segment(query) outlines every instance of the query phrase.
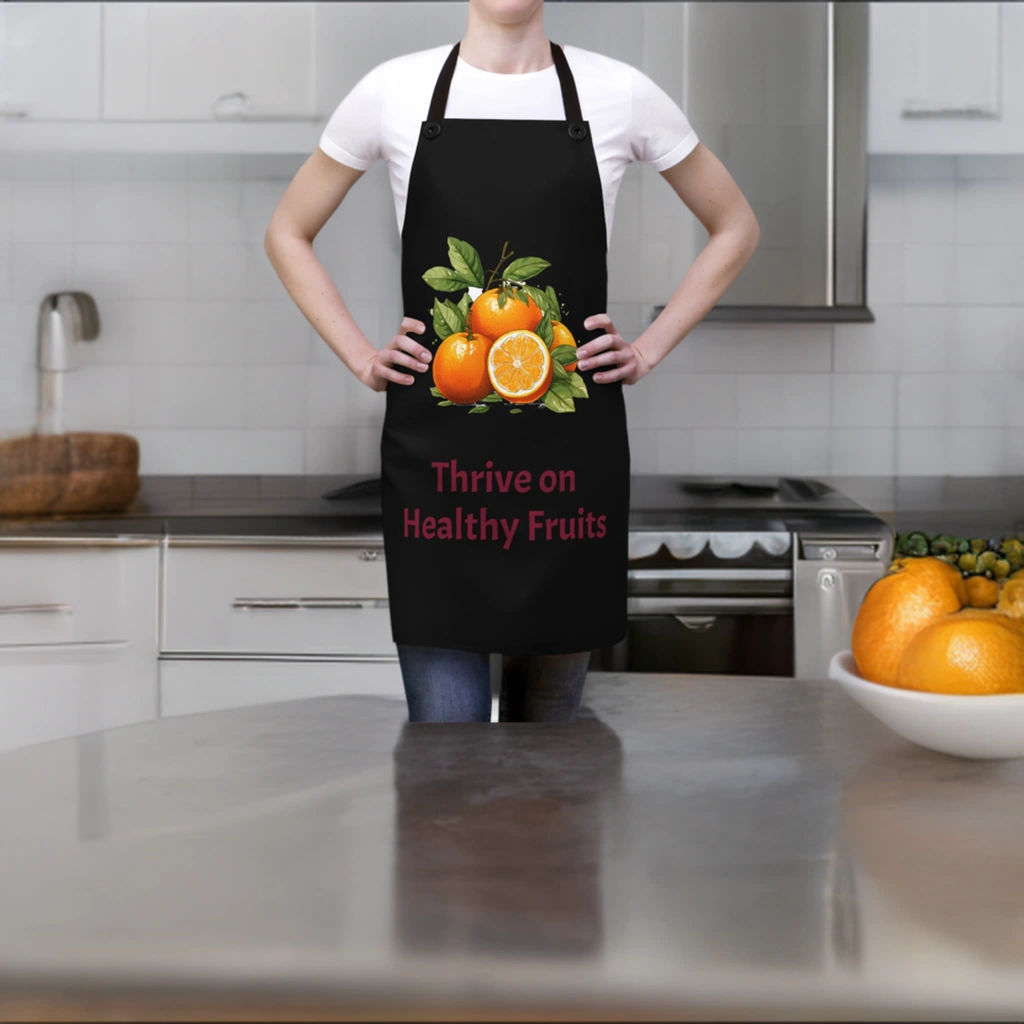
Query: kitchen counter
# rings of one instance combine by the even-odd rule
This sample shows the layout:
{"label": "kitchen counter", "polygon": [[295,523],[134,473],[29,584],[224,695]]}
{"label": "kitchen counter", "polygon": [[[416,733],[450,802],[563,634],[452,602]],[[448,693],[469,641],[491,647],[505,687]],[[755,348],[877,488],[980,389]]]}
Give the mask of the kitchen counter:
{"label": "kitchen counter", "polygon": [[0,754],[0,1017],[141,1019],[224,1014],[302,1019],[379,1016],[598,1018],[1022,1019],[1024,1002],[1024,762],[967,762],[918,749],[886,731],[832,684],[767,678],[594,674],[588,682],[585,717],[576,725],[406,726],[403,703],[368,697],[323,698],[162,720]]}
{"label": "kitchen counter", "polygon": [[[124,513],[53,517],[0,518],[0,541],[70,537],[79,539],[207,537],[299,538],[380,543],[379,502],[374,498],[340,501],[326,500],[322,495],[343,486],[367,480],[372,474],[298,475],[142,475],[139,495]],[[817,477],[855,500],[899,532],[920,529],[978,536],[1024,533],[1024,476],[990,477]],[[670,509],[675,476],[639,475],[632,477],[636,525],[645,527],[643,506]],[[714,529],[723,516],[712,511],[708,522],[699,522],[690,509],[691,529]]]}

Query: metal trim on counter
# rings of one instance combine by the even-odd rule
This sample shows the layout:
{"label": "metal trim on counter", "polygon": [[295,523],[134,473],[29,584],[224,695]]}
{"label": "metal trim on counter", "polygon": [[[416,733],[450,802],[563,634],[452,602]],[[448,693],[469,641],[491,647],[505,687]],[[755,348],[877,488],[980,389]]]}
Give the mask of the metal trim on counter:
{"label": "metal trim on counter", "polygon": [[23,547],[30,545],[36,547],[151,547],[160,545],[165,540],[165,534],[141,536],[65,535],[46,536],[35,534],[0,536],[0,548]]}
{"label": "metal trim on counter", "polygon": [[262,536],[247,535],[243,536],[214,535],[166,536],[165,542],[168,547],[258,547],[262,549],[278,546],[364,548],[370,551],[380,552],[373,558],[367,558],[363,560],[384,560],[383,543],[383,536],[336,536],[332,537],[314,536],[268,535]]}
{"label": "metal trim on counter", "polygon": [[191,651],[183,652],[159,652],[158,661],[235,661],[272,662],[331,662],[354,663],[398,663],[398,655],[374,654],[341,654],[259,653]]}

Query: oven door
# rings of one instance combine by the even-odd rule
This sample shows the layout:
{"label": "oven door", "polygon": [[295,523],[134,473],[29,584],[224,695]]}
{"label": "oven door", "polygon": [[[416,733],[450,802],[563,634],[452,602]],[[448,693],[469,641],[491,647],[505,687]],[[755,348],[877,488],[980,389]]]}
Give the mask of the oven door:
{"label": "oven door", "polygon": [[[593,652],[591,670],[655,673],[694,673],[698,674],[794,676],[794,611],[791,590],[781,593],[762,593],[775,588],[763,585],[735,588],[733,594],[705,593],[662,595],[634,594],[629,597],[627,637],[619,644]],[[735,589],[744,589],[756,592],[736,593]]]}

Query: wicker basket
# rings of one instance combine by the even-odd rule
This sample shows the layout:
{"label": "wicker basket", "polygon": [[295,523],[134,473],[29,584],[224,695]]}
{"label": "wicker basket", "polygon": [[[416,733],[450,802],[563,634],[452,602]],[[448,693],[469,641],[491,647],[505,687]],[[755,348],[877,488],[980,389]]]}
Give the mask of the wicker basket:
{"label": "wicker basket", "polygon": [[131,504],[139,489],[139,443],[133,436],[117,433],[73,432],[49,435],[31,434],[0,442],[0,517],[122,512]]}

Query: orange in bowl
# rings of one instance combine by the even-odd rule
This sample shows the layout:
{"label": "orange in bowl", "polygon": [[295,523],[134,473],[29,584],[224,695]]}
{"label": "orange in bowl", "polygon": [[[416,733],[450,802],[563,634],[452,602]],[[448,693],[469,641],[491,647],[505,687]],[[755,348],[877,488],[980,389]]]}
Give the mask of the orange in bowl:
{"label": "orange in bowl", "polygon": [[922,629],[964,607],[969,601],[960,571],[939,559],[925,557],[898,561],[894,569],[873,584],[865,596],[853,627],[852,649],[859,675],[874,682],[891,686],[896,686],[901,657],[913,637]]}

